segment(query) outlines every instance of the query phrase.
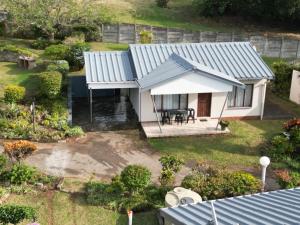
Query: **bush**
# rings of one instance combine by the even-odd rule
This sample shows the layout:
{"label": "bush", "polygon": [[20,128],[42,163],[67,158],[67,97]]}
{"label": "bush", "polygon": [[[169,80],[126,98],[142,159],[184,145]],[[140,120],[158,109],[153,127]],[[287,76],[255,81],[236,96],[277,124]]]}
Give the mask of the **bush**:
{"label": "bush", "polygon": [[71,70],[79,70],[83,68],[84,64],[84,59],[83,52],[91,50],[90,49],[90,45],[87,43],[77,43],[73,45],[72,44],[69,51],[65,59],[68,61],[70,66]]}
{"label": "bush", "polygon": [[159,159],[160,162],[162,166],[161,175],[159,179],[162,186],[170,186],[174,184],[175,179],[175,175],[181,168],[184,162],[183,160],[177,158],[177,157],[170,155],[172,156],[164,156]]}
{"label": "bush", "polygon": [[61,43],[61,41],[57,40],[53,41],[55,40],[50,40],[42,38],[37,38],[39,39],[35,40],[31,43],[31,47],[34,49],[37,49],[42,50],[50,46],[51,45],[56,45]]}
{"label": "bush", "polygon": [[69,63],[65,60],[59,60],[57,61],[56,61],[52,63],[50,63],[47,67],[47,71],[56,71],[60,72],[63,76],[66,76],[68,73],[70,68],[69,67]]}
{"label": "bush", "polygon": [[31,207],[26,206],[10,205],[4,205],[0,206],[0,220],[1,224],[18,224],[22,222],[22,221],[26,219],[31,220],[35,220],[36,218],[36,214],[35,210]]}
{"label": "bush", "polygon": [[7,166],[7,159],[5,155],[1,154],[0,155],[0,175],[4,172]]}
{"label": "bush", "polygon": [[77,126],[73,127],[71,127],[66,129],[65,134],[68,137],[78,137],[83,135],[84,133],[81,127]]}
{"label": "bush", "polygon": [[15,103],[21,101],[25,96],[25,88],[21,86],[15,85],[9,85],[4,88],[4,101],[8,103]]}
{"label": "bush", "polygon": [[33,168],[26,165],[20,164],[16,164],[12,167],[11,171],[7,172],[6,177],[12,184],[15,184],[20,185],[26,182],[33,182],[36,174],[36,170]]}
{"label": "bush", "polygon": [[206,200],[217,199],[226,197],[230,197],[254,193],[259,191],[260,187],[260,181],[250,174],[243,172],[227,172],[221,171],[223,172],[212,174],[196,172],[185,177],[182,182],[181,186],[192,190],[200,194],[201,197]]}
{"label": "bush", "polygon": [[21,141],[8,142],[4,143],[4,153],[8,155],[8,156],[12,161],[16,161],[19,162],[23,159],[30,155],[35,151],[37,150],[37,149],[36,145],[31,142],[23,140],[19,140]]}
{"label": "bush", "polygon": [[54,60],[61,60],[65,59],[68,54],[69,50],[70,50],[69,46],[63,44],[60,44],[56,45],[52,45],[46,48],[44,52],[44,56],[49,59]]}
{"label": "bush", "polygon": [[41,83],[40,86],[40,91],[42,95],[44,95],[50,99],[53,99],[59,96],[61,92],[62,82],[62,75],[60,72],[54,71],[47,71],[49,72],[44,72],[39,75]]}
{"label": "bush", "polygon": [[152,43],[153,37],[153,35],[151,31],[143,30],[139,33],[140,35],[140,42],[143,44],[147,44]]}
{"label": "bush", "polygon": [[273,137],[271,141],[270,146],[268,149],[267,155],[273,159],[273,160],[277,160],[277,161],[285,158],[289,156],[293,151],[294,150],[292,145],[290,143],[288,138],[282,135],[278,135],[274,137]]}
{"label": "bush", "polygon": [[295,127],[291,129],[290,132],[290,141],[292,145],[296,148],[300,146],[300,127]]}
{"label": "bush", "polygon": [[99,34],[99,30],[97,26],[89,24],[76,24],[78,25],[73,25],[72,29],[76,32],[80,32],[84,34],[86,42],[87,41],[96,41],[98,40],[100,35]]}
{"label": "bush", "polygon": [[294,188],[300,186],[300,173],[296,172],[291,172],[287,170],[278,170],[275,172],[277,179],[278,183],[280,186],[280,187],[285,189],[288,188]]}
{"label": "bush", "polygon": [[136,165],[130,165],[126,167],[125,167],[123,171],[121,173],[121,180],[124,185],[131,193],[139,191],[148,186],[150,182],[151,176],[151,172],[146,168],[142,166]]}
{"label": "bush", "polygon": [[170,0],[156,0],[157,6],[162,8],[166,8],[169,1]]}

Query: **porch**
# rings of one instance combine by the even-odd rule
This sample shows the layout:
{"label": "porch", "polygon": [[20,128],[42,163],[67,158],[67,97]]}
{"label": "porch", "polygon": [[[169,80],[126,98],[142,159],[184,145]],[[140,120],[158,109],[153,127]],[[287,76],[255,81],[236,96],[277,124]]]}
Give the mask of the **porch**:
{"label": "porch", "polygon": [[216,128],[218,123],[218,119],[201,119],[197,118],[194,124],[191,120],[189,123],[178,124],[174,122],[171,124],[166,124],[162,126],[161,127],[161,131],[160,128],[157,122],[142,122],[141,124],[145,134],[147,138],[169,137],[184,136],[208,135],[221,134],[225,134],[230,133],[230,131],[227,127],[225,130],[221,130],[219,125],[217,129]]}

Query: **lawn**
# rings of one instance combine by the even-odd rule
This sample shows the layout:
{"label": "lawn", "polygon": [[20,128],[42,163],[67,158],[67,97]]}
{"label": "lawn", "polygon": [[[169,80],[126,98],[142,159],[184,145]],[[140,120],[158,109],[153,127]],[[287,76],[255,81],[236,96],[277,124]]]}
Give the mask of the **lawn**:
{"label": "lawn", "polygon": [[[37,209],[38,213],[38,222],[42,225],[69,225],[80,224],[85,225],[89,224],[106,225],[122,225],[127,224],[127,215],[104,209],[100,207],[87,205],[85,201],[85,196],[78,194],[70,194],[53,191],[46,192],[39,192],[20,195],[12,194],[6,203],[31,206]],[[138,225],[142,224],[145,225],[154,225],[158,224],[156,218],[156,212],[151,212],[134,214],[133,224]],[[28,224],[24,222],[23,225]]]}
{"label": "lawn", "polygon": [[187,161],[194,160],[218,166],[223,166],[231,168],[239,168],[244,169],[247,167],[256,167],[258,164],[258,160],[260,156],[260,151],[264,142],[275,134],[280,132],[284,121],[278,120],[263,121],[255,120],[251,120],[247,121],[231,121],[230,126],[231,134],[227,135],[204,136],[190,137],[182,137],[158,139],[150,139],[149,142],[153,148],[163,154],[174,154]]}

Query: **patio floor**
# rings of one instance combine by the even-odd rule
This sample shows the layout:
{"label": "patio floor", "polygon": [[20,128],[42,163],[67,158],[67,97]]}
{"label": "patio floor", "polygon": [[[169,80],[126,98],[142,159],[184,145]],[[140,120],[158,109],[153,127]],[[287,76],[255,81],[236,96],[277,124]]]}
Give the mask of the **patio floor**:
{"label": "patio floor", "polygon": [[217,119],[207,119],[203,121],[198,118],[194,121],[196,122],[194,124],[191,120],[189,123],[178,124],[174,122],[170,125],[170,124],[161,125],[162,133],[160,130],[157,122],[146,122],[142,123],[142,126],[144,131],[147,138],[166,137],[181,136],[204,135],[219,134],[223,134],[230,133],[230,131],[227,127],[226,130],[221,130],[219,126],[217,130],[216,129],[216,128],[218,121]]}

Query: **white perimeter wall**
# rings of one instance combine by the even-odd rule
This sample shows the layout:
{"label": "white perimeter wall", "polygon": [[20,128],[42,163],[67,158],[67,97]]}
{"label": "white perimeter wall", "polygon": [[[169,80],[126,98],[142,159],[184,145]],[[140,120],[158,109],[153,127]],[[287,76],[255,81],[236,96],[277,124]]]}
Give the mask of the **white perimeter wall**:
{"label": "white perimeter wall", "polygon": [[[264,88],[264,84],[267,80],[261,80],[256,82],[245,82],[245,84],[254,84],[253,90],[252,107],[242,108],[228,108],[226,103],[224,112],[222,117],[237,117],[260,116],[262,108]],[[156,115],[153,108],[153,104],[151,98],[150,91],[146,91],[141,93],[141,116],[140,121],[145,122],[156,121]],[[222,92],[220,93],[212,93],[211,112],[211,118],[217,118],[219,117],[227,95],[227,92]],[[139,89],[130,89],[130,100],[138,116],[139,116]],[[198,93],[193,93],[188,95],[188,107],[194,109],[197,117]],[[160,113],[158,113],[159,117],[160,119]]]}

